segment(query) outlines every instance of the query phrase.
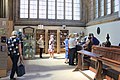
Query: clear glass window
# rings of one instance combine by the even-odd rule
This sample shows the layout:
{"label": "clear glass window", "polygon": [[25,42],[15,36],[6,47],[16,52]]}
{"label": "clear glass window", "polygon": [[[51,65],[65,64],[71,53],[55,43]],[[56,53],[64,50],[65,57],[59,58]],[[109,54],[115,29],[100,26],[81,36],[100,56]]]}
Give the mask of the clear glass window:
{"label": "clear glass window", "polygon": [[46,6],[46,0],[39,0],[39,18],[46,19],[46,8],[47,4]]}
{"label": "clear glass window", "polygon": [[119,0],[114,0],[114,12],[115,12],[119,11],[119,7],[120,3],[119,5]]}
{"label": "clear glass window", "polygon": [[37,18],[37,0],[30,0],[30,18]]}
{"label": "clear glass window", "polygon": [[96,7],[95,12],[95,17],[98,18],[98,0],[96,0],[96,5],[95,9]]}
{"label": "clear glass window", "polygon": [[65,19],[70,20],[72,20],[72,0],[66,0],[65,3]]}
{"label": "clear glass window", "polygon": [[100,8],[101,10],[100,9],[101,15],[102,16],[104,16],[104,0],[101,0]]}
{"label": "clear glass window", "polygon": [[73,8],[74,12],[73,10],[74,15],[73,16],[73,20],[80,20],[80,0],[74,0],[74,4],[73,2],[74,6],[74,10]]}
{"label": "clear glass window", "polygon": [[64,19],[64,0],[57,0],[57,19]]}
{"label": "clear glass window", "polygon": [[107,14],[111,14],[111,0],[107,0]]}
{"label": "clear glass window", "polygon": [[20,3],[20,18],[28,18],[28,0],[21,0]]}
{"label": "clear glass window", "polygon": [[48,19],[55,19],[55,0],[48,0]]}
{"label": "clear glass window", "polygon": [[33,18],[37,19],[35,18],[44,19],[56,19],[54,18],[59,19],[64,19],[65,17],[65,20],[80,20],[80,0],[20,0],[20,18]]}

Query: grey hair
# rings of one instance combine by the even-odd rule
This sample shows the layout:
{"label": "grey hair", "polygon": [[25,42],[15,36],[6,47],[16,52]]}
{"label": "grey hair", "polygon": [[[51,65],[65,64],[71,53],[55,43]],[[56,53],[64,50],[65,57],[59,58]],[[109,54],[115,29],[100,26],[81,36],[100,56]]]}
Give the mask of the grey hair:
{"label": "grey hair", "polygon": [[55,35],[50,35],[51,38],[55,37],[53,36]]}
{"label": "grey hair", "polygon": [[10,34],[13,36],[17,36],[18,34],[18,32],[16,31],[14,31]]}

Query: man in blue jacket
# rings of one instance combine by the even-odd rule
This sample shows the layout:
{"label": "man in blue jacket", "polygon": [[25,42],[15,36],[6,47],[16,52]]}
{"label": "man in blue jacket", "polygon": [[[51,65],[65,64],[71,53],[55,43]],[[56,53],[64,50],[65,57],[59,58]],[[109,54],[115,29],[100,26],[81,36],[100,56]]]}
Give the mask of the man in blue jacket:
{"label": "man in blue jacket", "polygon": [[95,37],[94,38],[94,34],[92,33],[90,33],[89,36],[91,36],[93,44],[94,45],[99,45],[100,41]]}

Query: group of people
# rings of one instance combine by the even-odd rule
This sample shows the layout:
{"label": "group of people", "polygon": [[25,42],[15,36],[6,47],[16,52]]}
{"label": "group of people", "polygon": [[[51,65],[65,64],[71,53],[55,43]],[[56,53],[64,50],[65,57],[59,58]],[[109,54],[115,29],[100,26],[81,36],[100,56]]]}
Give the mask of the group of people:
{"label": "group of people", "polygon": [[100,43],[100,41],[95,37],[93,33],[89,33],[89,35],[85,43],[84,45],[83,43],[83,48],[86,50],[91,52],[92,49],[92,45],[99,45]]}
{"label": "group of people", "polygon": [[[48,52],[50,55],[50,59],[54,58],[54,46],[55,40],[54,39],[54,35],[50,35],[49,44]],[[38,41],[37,42],[38,46],[39,44],[40,52],[40,58],[42,58],[42,55],[44,47],[44,42],[43,35],[40,35],[40,37]]]}
{"label": "group of people", "polygon": [[[69,60],[69,64],[72,65],[74,65],[74,58],[76,58],[76,64],[77,62],[77,51],[83,48],[84,49],[90,51],[91,51],[92,45],[99,45],[99,40],[95,37],[94,37],[93,33],[89,33],[89,36],[85,38],[87,39],[83,40],[85,41],[83,42],[80,41],[80,38],[77,32],[77,34],[72,33],[72,35],[71,33],[68,37],[67,35],[65,41],[64,39],[65,49],[65,53],[66,51],[65,56],[65,63],[68,63],[68,59]],[[54,58],[54,46],[55,40],[54,39],[54,35],[50,35],[49,44],[48,53],[50,54],[50,58]],[[38,41],[37,42],[39,46],[40,50],[40,58],[42,58],[42,55],[44,47],[44,42],[43,35],[40,35],[40,37]],[[68,57],[68,52],[69,54],[69,59]]]}
{"label": "group of people", "polygon": [[[100,41],[92,34],[94,33],[89,33],[89,36],[86,38],[84,43],[80,41],[80,37],[79,39],[78,35],[76,35],[73,33],[68,36],[66,38],[64,42],[65,46],[65,63],[69,63],[69,65],[75,65],[76,62],[76,65],[78,60],[77,55],[78,55],[77,51],[83,49],[84,49],[91,52],[93,44],[94,45],[99,45]],[[76,60],[74,64],[74,58]]]}
{"label": "group of people", "polygon": [[[100,42],[99,41],[96,37],[94,37],[93,33],[90,33],[85,42],[84,43],[80,41],[80,40],[79,36],[74,34],[70,34],[68,37],[67,35],[65,41],[64,39],[65,49],[65,63],[69,63],[69,65],[75,65],[74,62],[75,57],[76,59],[76,65],[77,63],[77,55],[78,55],[77,51],[83,49],[90,51],[91,51],[92,47],[92,45],[99,45]],[[12,63],[12,68],[10,76],[10,80],[15,80],[14,76],[16,71],[17,74],[17,64],[20,58],[20,60],[23,64],[24,63],[23,60],[22,51],[21,40],[18,35],[18,32],[17,31],[13,31],[10,38],[8,40],[7,38],[7,42],[6,40],[7,44],[9,55],[11,59],[13,64]],[[48,53],[50,54],[50,58],[54,58],[54,45],[55,41],[54,39],[54,35],[50,35],[49,44]],[[36,42],[39,44],[40,50],[40,58],[42,58],[42,55],[44,47],[44,40],[42,35],[40,35],[40,37],[38,41]]]}

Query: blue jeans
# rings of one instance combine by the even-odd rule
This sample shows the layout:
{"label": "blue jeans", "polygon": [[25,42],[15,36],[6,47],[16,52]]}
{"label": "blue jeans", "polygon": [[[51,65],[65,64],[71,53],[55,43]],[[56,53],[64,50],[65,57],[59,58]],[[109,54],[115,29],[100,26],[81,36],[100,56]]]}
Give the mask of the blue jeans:
{"label": "blue jeans", "polygon": [[68,50],[65,50],[65,58],[68,59]]}

